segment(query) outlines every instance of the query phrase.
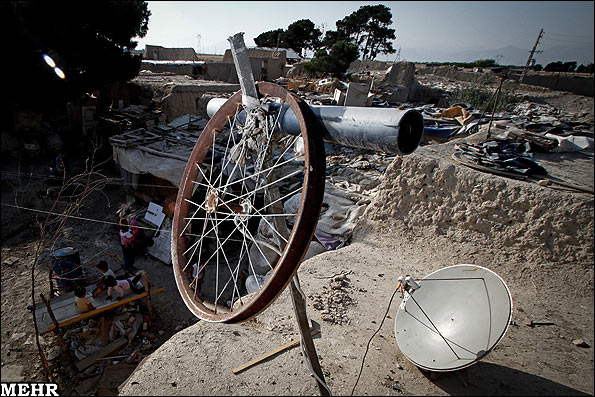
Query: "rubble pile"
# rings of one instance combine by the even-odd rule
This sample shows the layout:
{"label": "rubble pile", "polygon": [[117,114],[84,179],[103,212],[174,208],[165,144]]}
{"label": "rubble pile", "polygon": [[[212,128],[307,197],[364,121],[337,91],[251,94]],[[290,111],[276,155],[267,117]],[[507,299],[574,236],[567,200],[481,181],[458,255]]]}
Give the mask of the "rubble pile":
{"label": "rubble pile", "polygon": [[346,313],[349,306],[357,304],[357,302],[352,296],[352,288],[350,284],[350,280],[346,274],[341,274],[332,277],[328,282],[328,286],[324,286],[321,293],[314,293],[309,295],[309,299],[311,299],[313,308],[320,311],[322,320],[336,324],[348,324],[350,320]]}

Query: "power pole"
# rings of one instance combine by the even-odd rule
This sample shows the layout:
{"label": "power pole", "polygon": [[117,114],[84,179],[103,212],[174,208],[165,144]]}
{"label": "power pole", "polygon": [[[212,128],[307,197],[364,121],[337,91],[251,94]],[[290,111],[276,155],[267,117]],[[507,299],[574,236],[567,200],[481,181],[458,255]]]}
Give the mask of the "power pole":
{"label": "power pole", "polygon": [[537,39],[531,51],[525,67],[522,74],[520,80],[519,78],[519,83],[523,83],[522,82],[527,72],[533,58],[533,55],[537,52],[537,53],[541,53],[542,51],[536,51],[536,48],[540,40],[543,35],[543,28],[541,28]]}

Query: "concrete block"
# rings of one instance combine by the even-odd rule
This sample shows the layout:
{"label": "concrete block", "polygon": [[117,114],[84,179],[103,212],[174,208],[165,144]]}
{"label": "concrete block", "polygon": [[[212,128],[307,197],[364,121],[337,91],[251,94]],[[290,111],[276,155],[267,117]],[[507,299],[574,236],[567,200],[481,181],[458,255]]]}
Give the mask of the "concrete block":
{"label": "concrete block", "polygon": [[335,89],[333,99],[338,106],[344,106],[345,100],[345,93],[342,91],[338,89]]}
{"label": "concrete block", "polygon": [[344,106],[358,106],[362,107],[366,106],[366,104],[370,86],[370,83],[349,83],[347,91],[345,98]]}

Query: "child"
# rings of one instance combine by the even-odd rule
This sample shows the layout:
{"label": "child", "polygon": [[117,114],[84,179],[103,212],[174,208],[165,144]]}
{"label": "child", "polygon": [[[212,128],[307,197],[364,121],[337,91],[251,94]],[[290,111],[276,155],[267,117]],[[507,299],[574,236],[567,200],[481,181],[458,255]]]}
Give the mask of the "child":
{"label": "child", "polygon": [[75,305],[77,309],[80,313],[84,313],[95,309],[94,307],[88,298],[86,298],[86,291],[85,287],[81,286],[77,286],[74,291],[74,295],[77,297],[75,301]]}
{"label": "child", "polygon": [[127,272],[131,274],[137,270],[134,266],[137,246],[138,234],[138,224],[134,219],[129,223],[126,218],[121,218],[119,222],[120,228],[120,236],[123,256],[124,258],[124,267]]}
{"label": "child", "polygon": [[137,286],[138,281],[142,278],[142,272],[130,279],[118,280],[111,276],[107,276],[104,280],[104,285],[108,287],[107,294],[107,300],[111,300],[112,296],[113,290],[116,290],[120,296],[116,298],[119,300],[123,297],[127,290],[131,289],[135,293],[139,293],[144,292],[144,286],[140,287]]}
{"label": "child", "polygon": [[102,278],[105,279],[105,277],[110,276],[116,278],[115,273],[109,268],[108,264],[105,260],[101,260],[96,266],[102,273]]}
{"label": "child", "polygon": [[116,279],[125,278],[125,276],[115,276],[115,273],[109,267],[105,260],[101,260],[96,266],[102,273],[102,277],[98,280],[98,284],[97,288],[93,291],[93,298],[97,298],[105,288],[104,281],[107,276],[115,277]]}

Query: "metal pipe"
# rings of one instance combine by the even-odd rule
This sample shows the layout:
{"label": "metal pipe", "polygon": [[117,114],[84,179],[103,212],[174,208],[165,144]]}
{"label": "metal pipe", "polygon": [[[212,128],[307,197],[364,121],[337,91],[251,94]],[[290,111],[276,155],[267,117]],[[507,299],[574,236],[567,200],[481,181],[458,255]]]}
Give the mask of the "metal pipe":
{"label": "metal pipe", "polygon": [[[410,154],[416,150],[423,136],[424,126],[423,115],[418,111],[413,109],[401,110],[393,108],[358,107],[310,105],[317,118],[326,128],[324,139],[329,142],[341,144],[346,146],[373,150],[402,155]],[[300,134],[298,119],[286,103],[281,110],[281,114],[279,118],[279,128],[281,132],[293,135]],[[213,98],[207,105],[207,114],[211,118],[216,112],[227,100],[223,98]],[[241,122],[245,121],[245,112],[241,111],[238,117]]]}

